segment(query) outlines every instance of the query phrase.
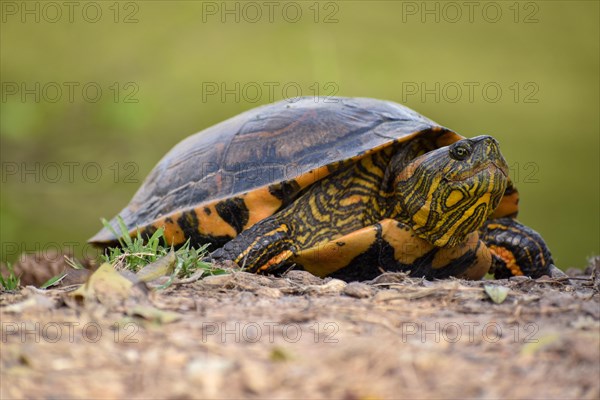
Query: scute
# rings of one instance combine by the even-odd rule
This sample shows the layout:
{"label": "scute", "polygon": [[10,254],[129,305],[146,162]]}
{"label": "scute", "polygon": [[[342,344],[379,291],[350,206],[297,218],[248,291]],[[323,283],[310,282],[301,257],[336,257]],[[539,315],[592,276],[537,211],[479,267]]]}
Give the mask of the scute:
{"label": "scute", "polygon": [[[127,207],[119,213],[129,229],[148,226],[158,219],[180,211],[239,196],[264,186],[292,180],[320,167],[332,165],[392,142],[406,139],[419,132],[441,127],[436,123],[397,103],[365,98],[335,98],[321,99],[306,97],[295,102],[283,101],[253,109],[197,133],[183,140],[164,156],[148,176]],[[105,228],[91,239],[90,243],[104,243],[117,239]],[[118,231],[116,217],[110,223]]]}

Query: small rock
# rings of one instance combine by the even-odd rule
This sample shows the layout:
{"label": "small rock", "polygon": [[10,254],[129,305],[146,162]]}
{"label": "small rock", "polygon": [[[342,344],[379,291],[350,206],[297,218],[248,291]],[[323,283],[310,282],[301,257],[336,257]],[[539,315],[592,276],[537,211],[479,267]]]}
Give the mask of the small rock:
{"label": "small rock", "polygon": [[529,281],[533,280],[529,277],[525,276],[511,276],[509,279],[509,281],[514,282],[522,282]]}
{"label": "small rock", "polygon": [[222,357],[214,356],[200,356],[193,359],[186,365],[186,374],[191,377],[198,376],[203,376],[212,373],[223,373],[233,369],[233,362]]}
{"label": "small rock", "polygon": [[306,271],[298,270],[291,270],[284,275],[285,278],[296,283],[304,285],[320,285],[324,280]]}
{"label": "small rock", "polygon": [[271,279],[265,276],[260,275],[243,271],[237,272],[233,275],[237,284],[245,284],[249,283],[252,285],[262,285],[267,286],[271,284]]}
{"label": "small rock", "polygon": [[372,292],[372,288],[368,285],[358,282],[351,282],[344,288],[343,293],[348,296],[358,298],[367,298],[371,296]]}
{"label": "small rock", "polygon": [[231,274],[225,274],[221,275],[214,275],[205,277],[201,282],[203,284],[209,286],[227,286],[232,283],[233,277]]}
{"label": "small rock", "polygon": [[369,283],[374,284],[399,283],[405,281],[408,276],[405,272],[385,272],[369,282]]}
{"label": "small rock", "polygon": [[341,280],[337,279],[332,279],[321,285],[312,285],[307,288],[307,292],[323,295],[324,294],[339,294],[347,285],[347,283]]}
{"label": "small rock", "polygon": [[267,287],[261,287],[254,292],[258,296],[269,298],[279,298],[283,295],[282,294],[281,290],[275,288]]}

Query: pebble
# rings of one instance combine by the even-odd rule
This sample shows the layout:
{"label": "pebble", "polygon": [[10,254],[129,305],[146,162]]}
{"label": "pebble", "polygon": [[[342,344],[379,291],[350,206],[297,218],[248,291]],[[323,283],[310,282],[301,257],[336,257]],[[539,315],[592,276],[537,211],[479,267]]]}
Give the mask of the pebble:
{"label": "pebble", "polygon": [[526,276],[511,276],[510,278],[509,276],[509,281],[514,282],[520,282],[531,281],[531,278]]}
{"label": "pebble", "polygon": [[275,288],[265,287],[261,287],[254,292],[258,296],[269,298],[279,298],[283,295],[282,294],[281,290]]}
{"label": "pebble", "polygon": [[322,283],[324,280],[306,271],[298,270],[291,270],[284,275],[284,277],[296,283],[307,285],[317,285]]}
{"label": "pebble", "polygon": [[332,279],[321,285],[313,285],[309,287],[307,291],[318,294],[338,294],[347,286],[347,282],[337,279]]}
{"label": "pebble", "polygon": [[230,283],[233,279],[231,274],[225,274],[221,275],[214,275],[205,277],[201,282],[202,284],[210,286],[224,286]]}
{"label": "pebble", "polygon": [[351,282],[344,288],[342,293],[348,296],[358,298],[366,298],[371,297],[372,293],[372,287],[363,283],[357,282]]}

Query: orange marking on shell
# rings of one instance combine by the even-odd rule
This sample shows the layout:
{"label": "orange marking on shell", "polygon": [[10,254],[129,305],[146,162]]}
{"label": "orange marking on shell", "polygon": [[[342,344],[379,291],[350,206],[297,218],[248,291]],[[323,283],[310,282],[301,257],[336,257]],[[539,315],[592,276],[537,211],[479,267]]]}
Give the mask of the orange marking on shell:
{"label": "orange marking on shell", "polygon": [[295,178],[296,181],[300,187],[302,189],[327,176],[331,173],[327,166],[323,166],[308,172]]}
{"label": "orange marking on shell", "polygon": [[496,246],[494,245],[490,245],[489,248],[492,253],[499,257],[505,262],[507,267],[511,272],[513,276],[520,276],[524,275],[521,269],[517,263],[516,264],[516,259],[513,253],[509,250],[503,247]]}
{"label": "orange marking on shell", "polygon": [[[228,236],[233,237],[237,236],[237,232],[231,225],[221,218],[221,217],[217,212],[215,206],[218,202],[208,205],[201,205],[194,210],[199,222],[199,232],[205,235],[216,236]],[[205,208],[209,209],[210,213],[205,212]]]}
{"label": "orange marking on shell", "polygon": [[177,221],[181,217],[181,213],[176,213],[169,216],[170,221],[167,221],[167,217],[161,219],[157,221],[152,224],[157,229],[162,227],[164,231],[164,236],[166,240],[168,245],[178,245],[183,243],[187,240]]}
{"label": "orange marking on shell", "polygon": [[243,196],[245,204],[249,211],[249,217],[248,221],[244,227],[245,230],[249,228],[258,222],[272,215],[281,207],[282,203],[279,199],[270,193],[268,187],[264,187],[253,191]]}
{"label": "orange marking on shell", "polygon": [[[182,229],[178,222],[184,213],[194,212],[198,221],[197,229],[200,234],[211,236],[229,236],[233,238],[238,235],[235,229],[220,217],[215,208],[216,202],[212,204],[203,204],[191,210],[189,209],[176,212],[163,217],[152,223],[155,228],[163,227],[168,245],[177,245],[182,244],[188,239]],[[204,210],[208,208],[209,214]],[[167,221],[169,218],[171,222]]]}

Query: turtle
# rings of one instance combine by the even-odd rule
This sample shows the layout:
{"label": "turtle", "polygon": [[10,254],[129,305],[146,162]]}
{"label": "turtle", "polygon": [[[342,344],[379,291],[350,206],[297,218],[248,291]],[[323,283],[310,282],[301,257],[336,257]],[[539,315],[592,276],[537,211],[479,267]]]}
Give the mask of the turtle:
{"label": "turtle", "polygon": [[188,241],[194,246],[210,244],[210,260],[217,262],[232,261],[245,271],[278,274],[293,268],[302,269],[320,277],[330,276],[348,281],[372,279],[383,272],[403,271],[410,275],[434,279],[452,277],[480,279],[490,272],[498,279],[519,275],[534,277],[548,274],[553,262],[549,249],[538,233],[517,221],[519,194],[509,177],[507,164],[500,151],[498,140],[488,135],[466,138],[404,106],[393,102],[368,98],[331,97],[327,98],[304,97],[293,101],[284,100],[247,111],[184,139],[165,155],[147,177],[128,205],[110,223],[114,229],[103,228],[88,242],[104,247],[117,245],[118,218],[122,218],[130,234],[148,237],[162,227],[168,245],[180,246]]}

